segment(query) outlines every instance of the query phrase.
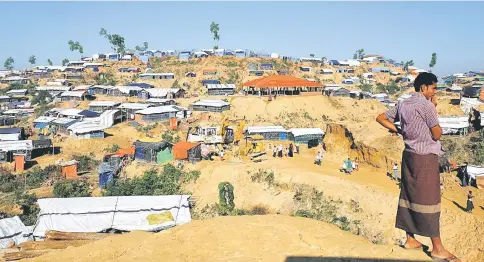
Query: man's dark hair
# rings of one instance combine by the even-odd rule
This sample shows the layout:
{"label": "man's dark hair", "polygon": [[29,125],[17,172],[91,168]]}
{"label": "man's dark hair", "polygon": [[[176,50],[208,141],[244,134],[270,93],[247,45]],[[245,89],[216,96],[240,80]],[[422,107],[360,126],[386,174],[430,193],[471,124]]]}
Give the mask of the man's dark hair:
{"label": "man's dark hair", "polygon": [[438,82],[437,76],[432,73],[424,72],[422,73],[420,73],[416,78],[414,82],[414,87],[416,92],[420,92],[420,88],[422,85],[426,85],[428,86]]}

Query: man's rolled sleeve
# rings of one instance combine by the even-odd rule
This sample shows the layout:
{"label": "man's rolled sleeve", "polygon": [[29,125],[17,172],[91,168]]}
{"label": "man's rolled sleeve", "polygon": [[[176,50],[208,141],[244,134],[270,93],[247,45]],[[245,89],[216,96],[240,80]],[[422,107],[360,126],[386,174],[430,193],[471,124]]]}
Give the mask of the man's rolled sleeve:
{"label": "man's rolled sleeve", "polygon": [[428,127],[431,128],[435,127],[435,126],[439,125],[439,122],[437,113],[436,108],[432,103],[428,102],[429,103],[425,103],[423,115],[424,115],[425,121]]}
{"label": "man's rolled sleeve", "polygon": [[390,120],[388,121],[394,122],[395,122],[395,121],[397,114],[397,106],[396,106],[391,109],[385,112],[386,117]]}

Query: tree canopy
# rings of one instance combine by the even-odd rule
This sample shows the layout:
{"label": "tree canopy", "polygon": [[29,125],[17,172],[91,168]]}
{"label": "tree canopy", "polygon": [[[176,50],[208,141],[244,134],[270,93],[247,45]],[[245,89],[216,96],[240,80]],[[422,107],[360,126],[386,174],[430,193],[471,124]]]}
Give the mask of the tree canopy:
{"label": "tree canopy", "polygon": [[[110,34],[103,28],[100,29],[99,35],[104,37],[108,40],[111,45],[111,48],[117,53],[123,55],[125,51],[125,38],[117,34]],[[145,42],[146,44],[148,43],[146,42]]]}

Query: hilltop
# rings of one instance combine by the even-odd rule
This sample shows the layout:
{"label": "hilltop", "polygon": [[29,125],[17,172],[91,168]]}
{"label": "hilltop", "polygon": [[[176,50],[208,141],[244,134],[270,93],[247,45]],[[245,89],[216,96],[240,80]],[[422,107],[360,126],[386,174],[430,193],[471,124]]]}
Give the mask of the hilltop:
{"label": "hilltop", "polygon": [[155,234],[143,232],[134,232],[120,236],[109,237],[80,247],[70,248],[64,251],[55,251],[43,256],[28,261],[160,261],[161,257],[165,261],[303,261],[307,258],[314,257],[321,257],[327,259],[321,261],[352,261],[357,258],[378,259],[395,259],[395,261],[429,261],[424,253],[406,251],[398,247],[386,245],[374,245],[357,236],[340,230],[337,227],[310,219],[290,217],[278,215],[260,216],[222,217],[201,221],[196,221]]}

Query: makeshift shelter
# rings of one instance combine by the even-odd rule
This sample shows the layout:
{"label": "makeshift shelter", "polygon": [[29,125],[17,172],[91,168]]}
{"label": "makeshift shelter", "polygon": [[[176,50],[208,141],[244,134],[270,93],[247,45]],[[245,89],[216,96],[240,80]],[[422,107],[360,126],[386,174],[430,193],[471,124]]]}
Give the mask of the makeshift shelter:
{"label": "makeshift shelter", "polygon": [[327,84],[324,89],[323,92],[324,95],[329,96],[350,97],[350,92],[349,90],[338,85],[332,84]]}
{"label": "makeshift shelter", "polygon": [[206,85],[208,93],[208,95],[233,95],[235,92],[236,87],[235,84],[219,84],[215,85],[213,84],[209,84],[207,85]]}
{"label": "makeshift shelter", "polygon": [[154,80],[159,79],[157,80],[166,79],[173,79],[175,78],[173,73],[145,73],[139,75],[139,79],[144,80]]}
{"label": "makeshift shelter", "polygon": [[112,167],[109,163],[105,162],[104,162],[100,164],[98,168],[99,180],[99,187],[102,188],[106,187],[108,184],[113,182],[114,180],[114,167]]}
{"label": "makeshift shelter", "polygon": [[217,75],[217,69],[205,69],[203,70],[202,71],[202,75]]}
{"label": "makeshift shelter", "polygon": [[323,89],[323,85],[319,83],[310,81],[292,76],[288,75],[272,75],[265,77],[261,78],[246,82],[247,83],[242,84],[244,92],[247,94],[258,95],[298,95],[304,92],[321,92]]}
{"label": "makeshift shelter", "polygon": [[70,160],[72,161],[68,161],[60,163],[61,169],[61,174],[64,178],[69,179],[77,178],[77,166],[78,162],[75,160]]}
{"label": "makeshift shelter", "polygon": [[123,103],[117,108],[121,110],[121,113],[124,119],[134,119],[135,117],[135,112],[140,110],[148,108],[153,105],[149,104],[135,103]]}
{"label": "makeshift shelter", "polygon": [[321,144],[323,140],[325,133],[322,129],[318,128],[292,128],[288,130],[289,132],[288,136],[289,140],[295,142],[295,143],[308,144]]}
{"label": "makeshift shelter", "polygon": [[24,129],[22,128],[0,128],[0,141],[15,141],[22,140],[24,137]]}
{"label": "makeshift shelter", "polygon": [[107,90],[107,95],[112,96],[125,96],[129,97],[134,96],[138,96],[138,92],[139,92],[144,89],[137,86],[115,86],[114,88],[110,89]]}
{"label": "makeshift shelter", "polygon": [[129,86],[137,86],[144,89],[149,89],[154,88],[154,85],[146,83],[130,83]]}
{"label": "makeshift shelter", "polygon": [[89,104],[89,110],[92,110],[90,111],[101,113],[107,110],[112,110],[117,108],[120,104],[119,102],[111,101],[94,101]]}
{"label": "makeshift shelter", "polygon": [[263,136],[264,140],[285,140],[287,139],[288,131],[281,126],[248,126],[246,130],[245,135],[248,136],[259,135]]}
{"label": "makeshift shelter", "polygon": [[135,112],[134,120],[141,123],[142,122],[149,123],[147,122],[169,121],[169,119],[174,118],[176,117],[176,113],[180,110],[175,109],[173,106],[160,106],[158,107],[151,107],[141,110]]}
{"label": "makeshift shelter", "polygon": [[0,126],[10,126],[15,124],[20,121],[17,119],[13,116],[0,115]]}
{"label": "makeshift shelter", "polygon": [[[155,232],[190,222],[191,218],[188,199],[190,195],[170,195],[166,196],[129,196],[95,197],[57,198],[46,198],[37,200],[40,208],[39,216],[33,231],[34,238],[45,238],[45,231],[52,230],[64,232],[104,232],[111,229],[126,231],[140,230],[144,231]],[[169,212],[172,219],[154,224],[150,219],[150,215],[160,214],[164,212]]]}
{"label": "makeshift shelter", "polygon": [[469,176],[470,179],[469,184],[475,186],[480,189],[484,188],[484,167],[482,166],[467,165],[467,172]]}
{"label": "makeshift shelter", "polygon": [[201,161],[202,157],[201,156],[201,144],[199,143],[194,143],[186,142],[182,141],[177,143],[173,146],[173,155],[175,159],[186,160],[188,160],[192,162],[197,162]]}
{"label": "makeshift shelter", "polygon": [[175,105],[175,100],[171,99],[155,98],[150,98],[146,100],[147,103],[152,104],[156,106],[174,105]]}
{"label": "makeshift shelter", "polygon": [[222,112],[228,110],[230,110],[230,104],[227,102],[221,100],[211,99],[202,99],[192,104],[191,107],[193,111],[199,111],[218,112]]}
{"label": "makeshift shelter", "polygon": [[68,127],[80,121],[76,119],[66,118],[60,118],[52,121],[49,124],[50,128],[48,129],[55,134],[63,134],[67,135],[69,134]]}
{"label": "makeshift shelter", "polygon": [[200,81],[203,86],[206,86],[210,84],[221,84],[220,80],[206,79],[208,80],[202,80]]}
{"label": "makeshift shelter", "polygon": [[92,95],[97,94],[107,94],[109,90],[115,89],[114,88],[114,86],[100,85],[95,85],[88,88],[89,95],[90,94]]}
{"label": "makeshift shelter", "polygon": [[450,117],[438,117],[439,123],[442,129],[442,134],[445,135],[464,135],[464,136],[468,134],[469,125],[468,116],[452,116]]}
{"label": "makeshift shelter", "polygon": [[12,89],[14,90],[10,90],[5,93],[9,96],[27,96],[25,95],[29,92],[28,91],[27,89]]}
{"label": "makeshift shelter", "polygon": [[31,233],[18,216],[13,216],[15,217],[0,219],[0,249],[5,249],[10,248],[10,244],[12,243],[16,246],[24,242],[32,240]]}
{"label": "makeshift shelter", "polygon": [[137,141],[134,142],[135,150],[135,160],[143,162],[155,162],[159,164],[169,161],[173,160],[173,155],[172,151],[173,145],[169,143],[164,141],[160,142],[145,142]]}
{"label": "makeshift shelter", "polygon": [[85,122],[78,122],[69,126],[67,129],[69,132],[71,137],[78,139],[104,138],[105,135],[104,132],[105,127],[97,123]]}

